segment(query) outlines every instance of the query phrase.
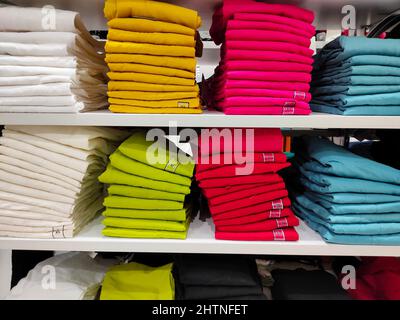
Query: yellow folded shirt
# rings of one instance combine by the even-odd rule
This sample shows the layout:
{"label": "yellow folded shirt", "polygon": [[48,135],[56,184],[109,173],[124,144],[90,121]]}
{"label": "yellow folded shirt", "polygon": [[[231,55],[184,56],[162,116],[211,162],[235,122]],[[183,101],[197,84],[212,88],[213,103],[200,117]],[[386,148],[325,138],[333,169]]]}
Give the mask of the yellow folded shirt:
{"label": "yellow folded shirt", "polygon": [[175,23],[171,23],[151,20],[147,19],[133,18],[116,18],[109,21],[108,24],[109,28],[131,31],[142,32],[150,32],[173,33],[180,34],[195,37],[195,30],[191,28],[181,25]]}
{"label": "yellow folded shirt", "polygon": [[140,107],[136,107],[125,105],[110,105],[109,110],[115,113],[126,113],[149,114],[198,114],[202,113],[202,111],[199,107],[198,109],[194,108],[158,108]]}
{"label": "yellow folded shirt", "polygon": [[109,29],[107,39],[109,40],[126,42],[145,43],[160,45],[173,45],[180,46],[195,47],[195,40],[193,36],[190,36],[173,33],[158,33],[154,32],[150,33],[128,31],[116,29]]}
{"label": "yellow folded shirt", "polygon": [[151,18],[154,20],[175,23],[195,29],[199,28],[201,24],[201,19],[196,11],[168,3],[154,1],[138,0],[106,0],[104,10],[105,17],[109,20],[116,18],[143,17]]}
{"label": "yellow folded shirt", "polygon": [[108,96],[111,98],[127,99],[140,100],[162,100],[183,99],[194,98],[198,97],[198,92],[156,92],[134,91],[108,91]]}
{"label": "yellow folded shirt", "polygon": [[193,86],[195,83],[194,79],[190,79],[157,75],[143,73],[129,72],[108,72],[107,74],[110,79],[113,80],[129,81],[149,83],[156,84],[167,84],[187,86]]}
{"label": "yellow folded shirt", "polygon": [[193,47],[180,46],[166,45],[160,45],[144,43],[121,42],[106,40],[105,51],[108,53],[124,53],[157,55],[158,56],[164,56],[187,57],[195,58],[195,48]]}
{"label": "yellow folded shirt", "polygon": [[158,56],[143,54],[145,55],[137,54],[106,54],[105,62],[110,63],[133,63],[149,65],[166,67],[180,69],[195,72],[196,64],[196,59],[194,58],[178,57]]}
{"label": "yellow folded shirt", "polygon": [[183,85],[173,85],[159,84],[139,82],[129,81],[108,81],[108,91],[137,91],[160,92],[199,92],[199,88],[197,84],[191,86]]}
{"label": "yellow folded shirt", "polygon": [[111,71],[122,72],[133,72],[146,73],[160,75],[173,76],[183,78],[194,79],[195,76],[193,72],[188,71],[184,70],[171,68],[167,67],[155,66],[143,64],[127,63],[109,63],[108,66]]}
{"label": "yellow folded shirt", "polygon": [[150,101],[142,100],[123,99],[113,98],[109,98],[108,100],[110,104],[121,105],[125,105],[139,107],[145,107],[156,108],[160,107],[165,108],[198,108],[200,104],[199,98],[187,99],[183,99],[161,100]]}

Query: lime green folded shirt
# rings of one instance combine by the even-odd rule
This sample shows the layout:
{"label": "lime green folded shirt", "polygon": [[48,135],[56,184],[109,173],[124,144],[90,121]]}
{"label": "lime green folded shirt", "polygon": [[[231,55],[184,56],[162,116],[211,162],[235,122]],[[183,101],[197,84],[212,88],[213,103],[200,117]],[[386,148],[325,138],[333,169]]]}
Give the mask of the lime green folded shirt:
{"label": "lime green folded shirt", "polygon": [[181,185],[162,181],[154,180],[137,176],[132,174],[126,173],[115,168],[111,165],[108,165],[106,171],[102,173],[99,177],[99,181],[105,184],[119,184],[140,187],[152,189],[159,190],[163,191],[168,190],[169,192],[180,193],[185,195],[190,193],[190,187]]}
{"label": "lime green folded shirt", "polygon": [[187,217],[187,209],[173,210],[147,210],[133,209],[115,208],[107,207],[105,211],[103,212],[103,216],[108,217],[134,218],[141,219],[156,219],[161,220],[182,221],[186,221]]}
{"label": "lime green folded shirt", "polygon": [[112,195],[116,195],[130,197],[138,198],[153,199],[167,200],[183,202],[185,198],[185,195],[177,193],[173,193],[165,191],[161,191],[152,189],[122,185],[110,185],[108,188],[108,194]]}
{"label": "lime green folded shirt", "polygon": [[172,201],[166,200],[144,199],[138,198],[126,197],[110,195],[104,198],[104,203],[103,201],[104,206],[108,207],[119,208],[135,209],[158,210],[156,209],[165,210],[179,210],[184,208],[183,202]]}
{"label": "lime green folded shirt", "polygon": [[165,171],[135,160],[126,156],[117,149],[110,157],[110,161],[112,166],[120,170],[130,174],[159,181],[163,181],[186,186],[191,186],[191,179],[177,174]]}
{"label": "lime green folded shirt", "polygon": [[172,263],[159,267],[154,268],[134,262],[134,263],[125,264],[111,267],[105,275],[100,296],[100,300],[173,300],[175,291],[174,279],[172,273],[173,264]]}
{"label": "lime green folded shirt", "polygon": [[162,170],[171,172],[191,178],[193,176],[194,164],[194,160],[190,157],[185,158],[185,163],[180,163],[176,156],[171,155],[168,151],[159,146],[153,141],[146,141],[146,133],[142,131],[138,131],[126,140],[119,146],[118,150],[128,157],[144,163],[149,164],[148,156],[153,156],[157,159],[160,158],[160,161],[153,161],[151,165]]}
{"label": "lime green folded shirt", "polygon": [[132,229],[158,230],[167,231],[175,231],[177,232],[186,231],[187,224],[184,222],[163,220],[151,219],[151,217],[148,219],[135,219],[127,218],[111,217],[107,217],[101,222],[107,227],[114,227]]}
{"label": "lime green folded shirt", "polygon": [[102,235],[112,237],[136,238],[159,239],[157,238],[166,239],[180,239],[184,240],[187,236],[187,231],[178,232],[174,231],[151,230],[139,229],[116,228],[112,227],[105,227],[102,231]]}

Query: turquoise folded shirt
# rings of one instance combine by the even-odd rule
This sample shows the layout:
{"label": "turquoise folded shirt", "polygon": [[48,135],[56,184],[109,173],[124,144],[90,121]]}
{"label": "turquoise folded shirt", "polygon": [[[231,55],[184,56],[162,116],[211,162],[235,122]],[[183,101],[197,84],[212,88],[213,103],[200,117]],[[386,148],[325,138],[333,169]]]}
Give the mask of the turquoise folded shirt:
{"label": "turquoise folded shirt", "polygon": [[365,204],[369,203],[373,204],[380,203],[392,202],[396,202],[400,201],[400,196],[380,194],[374,194],[352,193],[328,193],[324,194],[307,191],[303,194],[312,199],[317,198],[328,202],[342,204],[358,204],[362,203]]}

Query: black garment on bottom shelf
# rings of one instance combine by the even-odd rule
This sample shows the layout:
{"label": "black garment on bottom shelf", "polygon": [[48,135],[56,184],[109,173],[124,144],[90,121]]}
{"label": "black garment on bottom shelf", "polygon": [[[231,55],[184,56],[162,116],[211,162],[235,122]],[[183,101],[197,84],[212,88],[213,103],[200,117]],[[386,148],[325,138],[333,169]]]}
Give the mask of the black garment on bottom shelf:
{"label": "black garment on bottom shelf", "polygon": [[331,274],[323,270],[307,271],[303,269],[291,270],[275,270],[271,272],[274,280],[274,285],[271,290],[273,299],[276,300],[349,300],[351,299],[347,293],[341,287],[337,279]]}
{"label": "black garment on bottom shelf", "polygon": [[228,299],[226,300],[250,299],[255,300],[266,299],[262,292],[261,281],[257,272],[257,267],[254,260],[247,257],[228,255],[178,255],[175,260],[174,272],[176,292],[176,299],[183,300],[206,299]]}

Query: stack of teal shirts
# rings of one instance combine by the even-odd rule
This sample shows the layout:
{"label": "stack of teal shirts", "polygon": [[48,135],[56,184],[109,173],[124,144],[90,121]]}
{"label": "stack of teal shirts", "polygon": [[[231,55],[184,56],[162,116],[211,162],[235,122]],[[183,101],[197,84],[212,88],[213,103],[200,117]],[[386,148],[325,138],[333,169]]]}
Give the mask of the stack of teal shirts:
{"label": "stack of teal shirts", "polygon": [[380,39],[360,37],[349,37],[341,36],[327,45],[315,56],[313,70],[313,77],[311,85],[311,91],[313,98],[310,104],[314,111],[347,115],[400,115],[400,39]]}
{"label": "stack of teal shirts", "polygon": [[104,217],[103,223],[105,227],[102,232],[105,236],[139,238],[162,238],[185,239],[189,224],[189,216],[190,206],[185,199],[190,192],[194,165],[193,161],[184,164],[178,162],[177,158],[164,149],[158,149],[156,156],[164,152],[165,158],[161,161],[154,161],[148,157],[154,146],[154,142],[146,141],[146,132],[138,131],[120,145],[116,151],[110,156],[110,163],[104,173],[99,177],[100,181],[108,185],[108,195],[103,202],[106,209],[103,213]]}
{"label": "stack of teal shirts", "polygon": [[400,245],[400,170],[382,164],[356,155],[345,149],[326,140],[315,137],[305,137],[296,145],[296,164],[300,173],[299,181],[302,187],[293,192],[293,210],[328,242],[346,244]]}

